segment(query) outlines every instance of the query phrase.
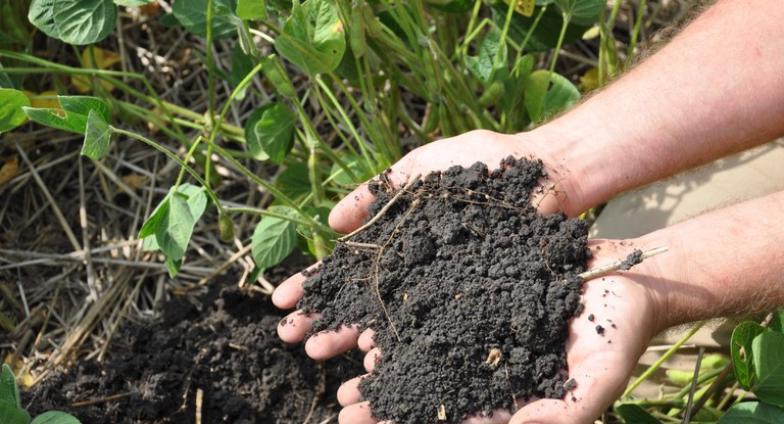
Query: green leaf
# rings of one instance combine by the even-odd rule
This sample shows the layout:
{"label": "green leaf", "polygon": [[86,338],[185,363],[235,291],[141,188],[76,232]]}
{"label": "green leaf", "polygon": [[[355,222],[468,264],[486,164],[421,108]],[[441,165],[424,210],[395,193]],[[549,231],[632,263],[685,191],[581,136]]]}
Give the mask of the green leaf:
{"label": "green leaf", "polygon": [[332,71],[340,64],[346,49],[346,43],[343,25],[340,19],[337,6],[330,0],[308,0],[304,4],[294,3],[291,15],[284,25],[282,33],[278,35],[275,44],[276,49],[280,54],[310,75]]}
{"label": "green leaf", "polygon": [[[268,268],[278,264],[292,252],[296,245],[297,239],[296,224],[288,220],[275,217],[265,216],[261,220],[255,229],[252,239],[252,254],[257,267],[262,268]],[[284,206],[273,206],[268,209],[278,214],[292,217],[297,216],[297,212],[292,208]]]}
{"label": "green leaf", "polygon": [[784,422],[784,410],[774,406],[758,402],[744,402],[733,406],[720,418],[717,424],[779,424]]}
{"label": "green leaf", "polygon": [[619,404],[615,406],[616,413],[623,419],[625,423],[634,424],[660,424],[660,421],[654,417],[637,404],[627,403],[625,404]]}
{"label": "green leaf", "polygon": [[243,20],[252,20],[265,19],[267,15],[266,10],[266,0],[237,0],[236,15]]}
{"label": "green leaf", "polygon": [[256,159],[263,160],[268,159],[277,164],[282,163],[286,156],[292,149],[294,141],[294,129],[297,117],[284,103],[271,103],[253,112],[248,119],[245,126],[245,132],[248,150]]}
{"label": "green leaf", "polygon": [[566,78],[556,73],[550,74],[550,72],[545,70],[537,70],[530,74],[525,83],[525,95],[524,102],[529,115],[532,121],[537,123],[555,115],[576,102],[580,99],[580,94],[578,89]]}
{"label": "green leaf", "polygon": [[260,60],[263,66],[262,71],[267,79],[275,88],[279,95],[288,98],[295,98],[297,93],[287,73],[280,62],[275,55],[269,55],[271,56],[264,57]]}
{"label": "green leaf", "polygon": [[479,45],[478,56],[465,56],[465,64],[469,71],[473,74],[486,85],[493,81],[493,75],[499,69],[507,69],[507,56],[508,54],[506,44],[500,45],[500,31],[494,28],[486,34]]}
{"label": "green leaf", "polygon": [[116,5],[110,0],[58,0],[53,3],[53,18],[59,39],[67,43],[77,45],[93,44],[106,38],[115,28],[117,12]]}
{"label": "green leaf", "polygon": [[178,274],[182,264],[182,259],[174,260],[167,256],[164,262],[168,272],[170,278],[175,278]]}
{"label": "green leaf", "polygon": [[[752,363],[752,358],[753,354],[752,347],[752,340],[760,334],[767,330],[755,322],[747,321],[739,324],[733,331],[731,337],[730,348],[732,361],[734,369],[734,374],[737,380],[744,388],[749,389],[754,379],[755,374]],[[743,349],[743,353],[741,355],[741,349]]]}
{"label": "green leaf", "polygon": [[470,10],[473,6],[474,2],[470,0],[428,0],[427,3],[430,6],[436,9],[440,10],[444,12],[455,13],[464,13]]}
{"label": "green leaf", "polygon": [[36,27],[49,37],[55,38],[59,38],[58,30],[55,24],[53,11],[55,0],[33,0],[31,1],[28,13],[28,20]]}
{"label": "green leaf", "polygon": [[285,170],[279,174],[275,180],[275,186],[288,195],[291,199],[298,199],[302,196],[307,195],[311,189],[307,166],[301,162],[294,162],[287,166]]}
{"label": "green leaf", "polygon": [[38,416],[33,420],[31,424],[80,424],[80,421],[71,415],[67,413],[59,411],[48,411]]}
{"label": "green leaf", "polygon": [[[533,17],[525,17],[516,12],[513,16],[509,34],[510,38],[520,45],[527,36],[526,51],[530,53],[545,51],[556,47],[562,23],[562,14],[554,7],[549,7],[541,18],[533,33],[528,36],[539,10],[535,11]],[[580,39],[584,33],[591,26],[578,24],[573,19],[564,36],[564,46]],[[507,3],[503,1],[496,1],[492,7],[492,19],[498,27],[503,27],[508,7]]]}
{"label": "green leaf", "polygon": [[110,117],[110,111],[108,105],[102,100],[98,98],[89,96],[58,96],[62,109],[48,108],[36,108],[24,107],[23,110],[28,117],[39,124],[62,130],[81,134],[85,134],[88,115],[91,110],[95,110],[104,120],[108,122]]}
{"label": "green leaf", "polygon": [[599,16],[606,3],[606,0],[555,0],[555,3],[564,14],[569,15],[572,21],[587,24],[595,22]]}
{"label": "green leaf", "polygon": [[358,181],[354,181],[337,163],[333,163],[330,173],[331,179],[333,181],[338,185],[346,187],[353,187],[360,183],[369,179],[373,176],[363,164],[360,158],[351,154],[347,154],[342,156],[343,161],[353,174],[357,177]]}
{"label": "green leaf", "polygon": [[181,259],[184,255],[191,237],[195,223],[196,222],[192,215],[188,206],[187,197],[180,193],[175,193],[169,197],[169,206],[166,210],[155,232],[156,240],[162,252],[170,259],[174,261]]}
{"label": "green leaf", "polygon": [[94,160],[98,160],[104,157],[109,150],[112,132],[108,124],[97,111],[93,110],[89,112],[81,154]]}
{"label": "green leaf", "polygon": [[[187,235],[184,245],[189,241],[195,224],[201,217],[206,209],[208,199],[205,188],[186,183],[179,186],[175,197],[173,189],[158,204],[140,230],[139,238],[143,239],[143,250],[148,251],[153,251],[161,249],[167,255],[167,259],[174,261],[180,260],[182,256],[172,255],[161,247],[166,243],[171,247],[172,240],[182,242],[184,237],[181,225],[183,221],[171,219],[172,198],[176,197],[185,200],[188,211],[186,218],[190,217],[193,222]],[[167,228],[173,224],[178,226],[174,229]],[[176,243],[173,252],[177,252],[176,247],[182,245]],[[186,248],[182,248],[183,255]],[[160,238],[159,234],[164,234]]]}
{"label": "green leaf", "polygon": [[27,118],[22,107],[30,107],[30,102],[27,96],[21,91],[9,88],[0,88],[0,134],[15,128],[25,122]]}
{"label": "green leaf", "polygon": [[[207,21],[207,10],[208,0],[176,0],[172,7],[172,12],[174,16],[186,30],[198,36],[206,37]],[[235,33],[237,23],[242,21],[232,13],[235,9],[233,0],[213,0],[213,37],[216,39],[230,37]]]}
{"label": "green leaf", "polygon": [[17,408],[21,407],[20,399],[16,382],[15,376],[11,368],[8,364],[3,364],[0,373],[0,400],[5,401],[16,406]]}
{"label": "green leaf", "polygon": [[784,334],[772,331],[765,331],[754,338],[752,342],[752,360],[757,378],[751,389],[760,400],[780,407],[784,407]]}
{"label": "green leaf", "polygon": [[15,405],[4,400],[0,400],[0,423],[5,424],[28,424],[30,421],[30,416],[24,409],[20,408]]}

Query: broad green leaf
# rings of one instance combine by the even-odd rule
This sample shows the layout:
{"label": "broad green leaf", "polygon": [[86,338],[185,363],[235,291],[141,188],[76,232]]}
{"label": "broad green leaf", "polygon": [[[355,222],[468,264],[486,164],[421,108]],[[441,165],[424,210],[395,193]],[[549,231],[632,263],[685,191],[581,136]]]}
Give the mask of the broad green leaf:
{"label": "broad green leaf", "polygon": [[480,43],[477,56],[465,56],[465,64],[469,71],[485,84],[490,83],[493,79],[494,72],[498,69],[507,68],[507,49],[506,44],[500,45],[500,32],[496,29],[492,29],[484,37]]}
{"label": "broad green leaf", "polygon": [[759,402],[744,402],[733,406],[720,418],[717,424],[779,424],[784,422],[784,410],[775,406]]}
{"label": "broad green leaf", "polygon": [[33,420],[31,424],[80,424],[80,421],[71,415],[67,413],[59,411],[48,411],[38,416]]}
{"label": "broad green leaf", "polygon": [[619,404],[615,406],[616,413],[623,419],[625,423],[632,424],[660,424],[660,421],[654,417],[637,404],[627,403],[625,404]]}
{"label": "broad green leaf", "polygon": [[[554,48],[557,44],[558,39],[563,20],[561,13],[554,7],[549,7],[542,16],[539,23],[534,30],[532,34],[528,35],[540,10],[535,11],[532,17],[526,17],[516,13],[513,16],[509,34],[510,38],[520,45],[527,36],[526,52],[541,52]],[[564,45],[580,40],[583,34],[591,26],[579,24],[573,19],[571,24],[567,28],[564,38]],[[492,7],[492,19],[499,28],[503,27],[508,7],[504,1],[496,1]]]}
{"label": "broad green leaf", "polygon": [[[170,191],[155,208],[140,230],[138,238],[143,239],[143,250],[148,251],[160,250],[160,244],[157,238],[158,229],[165,225],[165,219],[169,212],[173,191]],[[177,192],[180,197],[184,196],[187,200],[187,206],[195,224],[201,217],[206,209],[208,199],[205,188],[186,183],[178,187]]]}
{"label": "broad green leaf", "polygon": [[[264,216],[256,227],[252,239],[252,254],[257,267],[264,269],[278,264],[290,254],[296,245],[297,239],[296,224],[288,220],[275,217]],[[283,206],[274,206],[268,209],[280,215],[289,216],[297,216],[297,212],[289,207]]]}
{"label": "broad green leaf", "polygon": [[554,2],[562,12],[570,17],[572,21],[587,24],[595,22],[599,16],[606,3],[606,0],[555,0]]}
{"label": "broad green leaf", "polygon": [[263,19],[267,17],[266,8],[266,0],[237,0],[236,15],[243,20],[252,20]]}
{"label": "broad green leaf", "polygon": [[187,197],[180,193],[173,193],[169,198],[169,205],[159,224],[156,229],[155,234],[156,240],[161,250],[167,257],[173,261],[181,259],[184,255],[191,237],[195,223],[196,222],[192,215],[188,206]]}
{"label": "broad green leaf", "polygon": [[122,6],[131,7],[137,7],[145,5],[151,3],[156,0],[113,0],[115,4]]}
{"label": "broad green leaf", "polygon": [[294,129],[297,117],[284,103],[272,103],[254,111],[247,120],[245,127],[245,132],[248,150],[256,158],[260,160],[270,159],[273,163],[281,164],[292,148],[294,140]]}
{"label": "broad green leaf", "polygon": [[116,5],[110,0],[57,0],[53,5],[53,17],[59,39],[67,43],[77,45],[93,44],[106,38],[115,28],[117,12]]}
{"label": "broad green leaf", "polygon": [[30,105],[30,101],[26,95],[21,91],[9,88],[0,88],[0,134],[15,128],[25,122],[27,118],[22,108]]}
{"label": "broad green leaf", "polygon": [[428,0],[426,3],[434,8],[445,12],[454,13],[464,13],[468,11],[473,7],[474,1],[470,0]]}
{"label": "broad green leaf", "polygon": [[755,337],[752,343],[752,360],[757,378],[751,389],[760,400],[780,407],[784,407],[784,334],[772,331],[765,331]]}
{"label": "broad green leaf", "polygon": [[[746,389],[750,388],[753,382],[755,374],[752,361],[753,352],[752,349],[752,342],[755,337],[767,330],[755,322],[746,321],[739,324],[732,332],[730,346],[731,356],[734,369],[734,374],[738,382]],[[743,354],[740,353],[743,348]]]}
{"label": "broad green leaf", "polygon": [[362,162],[360,158],[346,153],[342,158],[346,165],[356,177],[358,181],[352,180],[351,176],[344,171],[337,163],[333,163],[330,173],[330,179],[340,186],[348,187],[352,187],[371,178],[373,175]]}
{"label": "broad green leaf", "polygon": [[340,64],[346,49],[346,43],[343,25],[339,17],[338,9],[332,0],[309,0],[300,5],[298,1],[294,3],[291,15],[284,25],[282,33],[278,35],[275,44],[276,49],[280,54],[310,75],[332,71]]}
{"label": "broad green leaf", "polygon": [[7,364],[3,364],[0,373],[0,400],[7,402],[18,408],[21,406],[18,389],[15,376],[11,367]]}
{"label": "broad green leaf", "polygon": [[55,0],[32,0],[28,13],[28,20],[36,27],[49,37],[55,38],[59,38],[59,34],[54,19],[54,6]]}
{"label": "broad green leaf", "polygon": [[30,416],[25,410],[15,405],[4,400],[0,400],[0,423],[5,424],[26,424],[30,423]]}
{"label": "broad green leaf", "polygon": [[[253,69],[254,65],[252,57],[244,52],[239,43],[237,43],[232,51],[231,58],[231,69],[228,77],[228,81],[232,87],[236,87]],[[236,100],[238,101],[243,99],[247,90],[247,87],[237,94]]]}
{"label": "broad green leaf", "polygon": [[[186,30],[198,36],[205,37],[207,33],[207,13],[208,0],[176,0],[172,7],[172,12],[174,16]],[[234,15],[235,5],[233,0],[213,0],[213,37],[217,39],[232,36],[236,31],[236,24],[242,21]]]}
{"label": "broad green leaf", "polygon": [[182,264],[182,259],[173,260],[173,259],[167,256],[165,259],[164,263],[167,269],[170,278],[175,278],[178,274]]}
{"label": "broad green leaf", "polygon": [[81,154],[94,160],[98,160],[104,157],[109,150],[112,132],[108,124],[97,111],[93,110],[89,112]]}
{"label": "broad green leaf", "polygon": [[275,180],[275,186],[288,195],[291,199],[298,199],[302,196],[306,195],[310,192],[311,188],[309,179],[307,166],[301,162],[293,162],[288,165],[284,171],[279,174]]}
{"label": "broad green leaf", "polygon": [[556,73],[550,74],[550,72],[545,70],[537,70],[530,74],[525,83],[525,89],[524,102],[529,115],[532,121],[538,123],[557,114],[576,102],[580,99],[580,94],[578,89],[566,78]]}
{"label": "broad green leaf", "polygon": [[26,115],[32,120],[40,124],[61,130],[83,134],[85,133],[87,120],[90,111],[95,109],[108,123],[110,116],[110,112],[107,104],[99,98],[87,96],[57,96],[62,109],[48,108],[31,108],[27,107],[23,108]]}

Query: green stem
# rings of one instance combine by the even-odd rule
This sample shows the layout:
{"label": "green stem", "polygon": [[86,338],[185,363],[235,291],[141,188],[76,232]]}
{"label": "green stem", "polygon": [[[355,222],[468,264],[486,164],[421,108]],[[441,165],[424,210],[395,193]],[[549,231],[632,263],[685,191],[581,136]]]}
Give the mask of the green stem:
{"label": "green stem", "polygon": [[308,227],[312,227],[313,226],[311,222],[304,221],[285,214],[280,214],[267,210],[249,207],[228,207],[224,209],[224,213],[232,214],[236,214],[243,213],[255,215],[266,216],[277,218],[285,220],[301,225]]}
{"label": "green stem", "polygon": [[702,327],[703,322],[699,322],[689,331],[685,334],[656,361],[643,372],[634,382],[630,384],[624,392],[621,398],[626,398],[643,382],[648,378],[665,362]]}
{"label": "green stem", "polygon": [[644,14],[647,7],[647,0],[640,0],[639,3],[634,25],[633,28],[630,41],[627,52],[627,56],[625,66],[627,69],[631,64],[633,57],[633,55],[639,35]]}
{"label": "green stem", "polygon": [[560,31],[558,39],[549,67],[550,79],[552,77],[559,54],[562,47],[568,25],[569,25],[571,19],[571,15],[566,12],[562,13],[563,22]]}
{"label": "green stem", "polygon": [[133,139],[140,141],[150,146],[156,150],[162,153],[175,162],[205,188],[207,194],[216,206],[221,215],[223,212],[223,208],[217,196],[206,184],[203,178],[194,170],[174,153],[167,148],[145,137],[130,131],[110,126],[110,130],[114,133],[126,136]]}
{"label": "green stem", "polygon": [[[198,146],[203,139],[203,136],[198,136],[192,144],[183,160],[183,163],[187,164],[190,159]],[[185,172],[185,168],[181,167],[176,180],[174,187],[174,191],[178,191],[177,190],[183,179]]]}
{"label": "green stem", "polygon": [[214,111],[215,109],[216,96],[213,47],[212,45],[213,39],[213,30],[212,26],[213,18],[213,0],[207,0],[206,21],[206,62],[208,77],[208,122],[210,130],[210,137],[205,158],[205,180],[209,186],[211,180],[212,164],[212,155],[214,143],[214,137],[216,125],[214,125],[215,115]]}

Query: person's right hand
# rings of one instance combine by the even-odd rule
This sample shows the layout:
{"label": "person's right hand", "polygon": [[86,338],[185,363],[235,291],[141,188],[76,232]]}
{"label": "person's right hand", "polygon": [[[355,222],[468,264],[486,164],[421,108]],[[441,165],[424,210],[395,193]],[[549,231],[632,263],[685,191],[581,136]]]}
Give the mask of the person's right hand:
{"label": "person's right hand", "polygon": [[[558,140],[548,139],[538,131],[509,135],[483,130],[476,130],[454,137],[433,142],[413,150],[394,165],[386,175],[393,184],[402,187],[409,179],[419,175],[424,176],[433,171],[445,170],[453,166],[470,166],[477,162],[484,162],[490,170],[497,168],[502,160],[510,156],[518,158],[535,158],[543,161],[547,175],[533,201],[543,213],[551,213],[561,211],[573,216],[578,214],[588,207],[582,200],[579,184],[584,176],[573,175],[568,169],[568,165],[551,153]],[[373,198],[365,182],[342,200],[332,211],[329,218],[330,225],[338,232],[347,233],[361,226],[367,218],[367,210]],[[323,360],[344,352],[356,346],[359,334],[357,328],[344,328],[337,331],[326,331],[309,338],[305,346],[307,354],[313,359]],[[311,328],[311,323],[318,318],[318,314],[308,315],[295,311],[282,320],[277,332],[283,341],[293,343],[302,341]],[[281,283],[272,295],[273,304],[282,309],[293,309],[303,294],[302,285],[306,278],[301,272]]]}

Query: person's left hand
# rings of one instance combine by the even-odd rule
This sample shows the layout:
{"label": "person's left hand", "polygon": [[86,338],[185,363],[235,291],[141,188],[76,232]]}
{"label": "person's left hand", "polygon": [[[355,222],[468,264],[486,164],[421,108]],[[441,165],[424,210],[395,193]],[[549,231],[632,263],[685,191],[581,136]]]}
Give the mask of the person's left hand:
{"label": "person's left hand", "polygon": [[[655,267],[652,258],[627,272],[620,272],[586,282],[582,299],[585,309],[580,315],[572,320],[567,345],[568,376],[576,382],[575,388],[566,394],[566,399],[540,399],[521,406],[517,411],[497,411],[490,417],[471,417],[465,421],[473,424],[508,423],[514,424],[531,423],[562,423],[566,424],[591,423],[621,394],[636,363],[653,336],[664,328],[663,297],[655,284]],[[340,424],[370,424],[378,421],[372,417],[369,404],[362,401],[358,388],[361,377],[357,377],[343,384],[338,391],[338,399],[343,408],[339,417]],[[627,256],[635,248],[629,243],[593,240],[591,244],[594,257],[591,266],[604,264]],[[360,338],[359,347],[367,352],[364,363],[368,373],[372,370],[381,353],[373,347],[371,335],[365,334]]]}

